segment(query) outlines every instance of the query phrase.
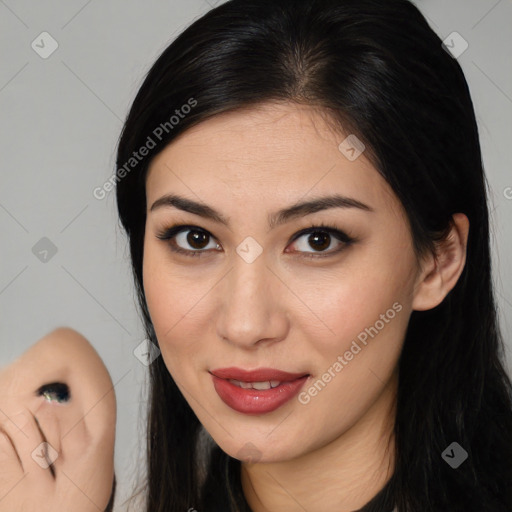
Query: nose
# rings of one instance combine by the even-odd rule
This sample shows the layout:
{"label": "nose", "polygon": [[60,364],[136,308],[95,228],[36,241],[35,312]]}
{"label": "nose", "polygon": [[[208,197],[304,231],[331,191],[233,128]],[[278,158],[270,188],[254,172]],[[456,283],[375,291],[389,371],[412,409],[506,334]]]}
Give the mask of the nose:
{"label": "nose", "polygon": [[217,333],[220,338],[231,344],[248,349],[254,349],[281,341],[287,336],[289,325],[287,306],[291,294],[274,269],[270,268],[263,252],[255,261],[249,263],[242,258],[236,255],[233,266],[218,288]]}

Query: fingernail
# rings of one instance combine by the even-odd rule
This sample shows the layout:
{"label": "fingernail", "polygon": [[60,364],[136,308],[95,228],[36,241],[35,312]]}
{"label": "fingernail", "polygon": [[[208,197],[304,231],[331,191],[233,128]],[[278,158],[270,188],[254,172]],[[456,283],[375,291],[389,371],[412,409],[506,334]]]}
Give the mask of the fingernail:
{"label": "fingernail", "polygon": [[42,385],[36,392],[38,396],[43,396],[47,401],[52,402],[64,403],[70,401],[70,392],[69,388],[67,384],[58,382]]}

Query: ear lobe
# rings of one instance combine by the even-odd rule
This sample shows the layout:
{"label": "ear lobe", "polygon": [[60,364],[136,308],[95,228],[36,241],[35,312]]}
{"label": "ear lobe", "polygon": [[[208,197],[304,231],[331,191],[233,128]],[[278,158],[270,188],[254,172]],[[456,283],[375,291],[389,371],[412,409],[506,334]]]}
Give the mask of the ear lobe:
{"label": "ear lobe", "polygon": [[429,255],[428,262],[418,278],[414,294],[412,309],[418,311],[433,309],[443,301],[446,296],[455,286],[464,268],[466,257],[466,251],[469,229],[469,221],[466,215],[457,212],[452,217],[450,230],[446,238],[438,244],[435,255]]}

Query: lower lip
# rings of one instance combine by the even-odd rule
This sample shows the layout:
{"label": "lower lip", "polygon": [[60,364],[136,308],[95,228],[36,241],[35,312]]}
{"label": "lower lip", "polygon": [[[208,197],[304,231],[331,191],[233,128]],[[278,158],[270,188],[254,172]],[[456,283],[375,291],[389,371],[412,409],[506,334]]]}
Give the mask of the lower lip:
{"label": "lower lip", "polygon": [[283,405],[297,394],[308,378],[310,376],[307,375],[293,381],[288,382],[284,382],[278,386],[267,390],[245,389],[234,384],[225,379],[222,379],[212,375],[214,387],[219,396],[223,402],[236,411],[246,414],[262,414],[274,411]]}

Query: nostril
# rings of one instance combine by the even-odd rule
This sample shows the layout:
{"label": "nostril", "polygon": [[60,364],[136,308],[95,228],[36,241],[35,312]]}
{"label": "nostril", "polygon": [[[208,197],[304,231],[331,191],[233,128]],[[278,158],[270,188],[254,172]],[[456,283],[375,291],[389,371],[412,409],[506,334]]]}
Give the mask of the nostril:
{"label": "nostril", "polygon": [[67,384],[58,382],[42,385],[36,392],[37,396],[43,396],[47,401],[51,402],[55,402],[62,403],[67,402],[71,399],[70,390]]}

